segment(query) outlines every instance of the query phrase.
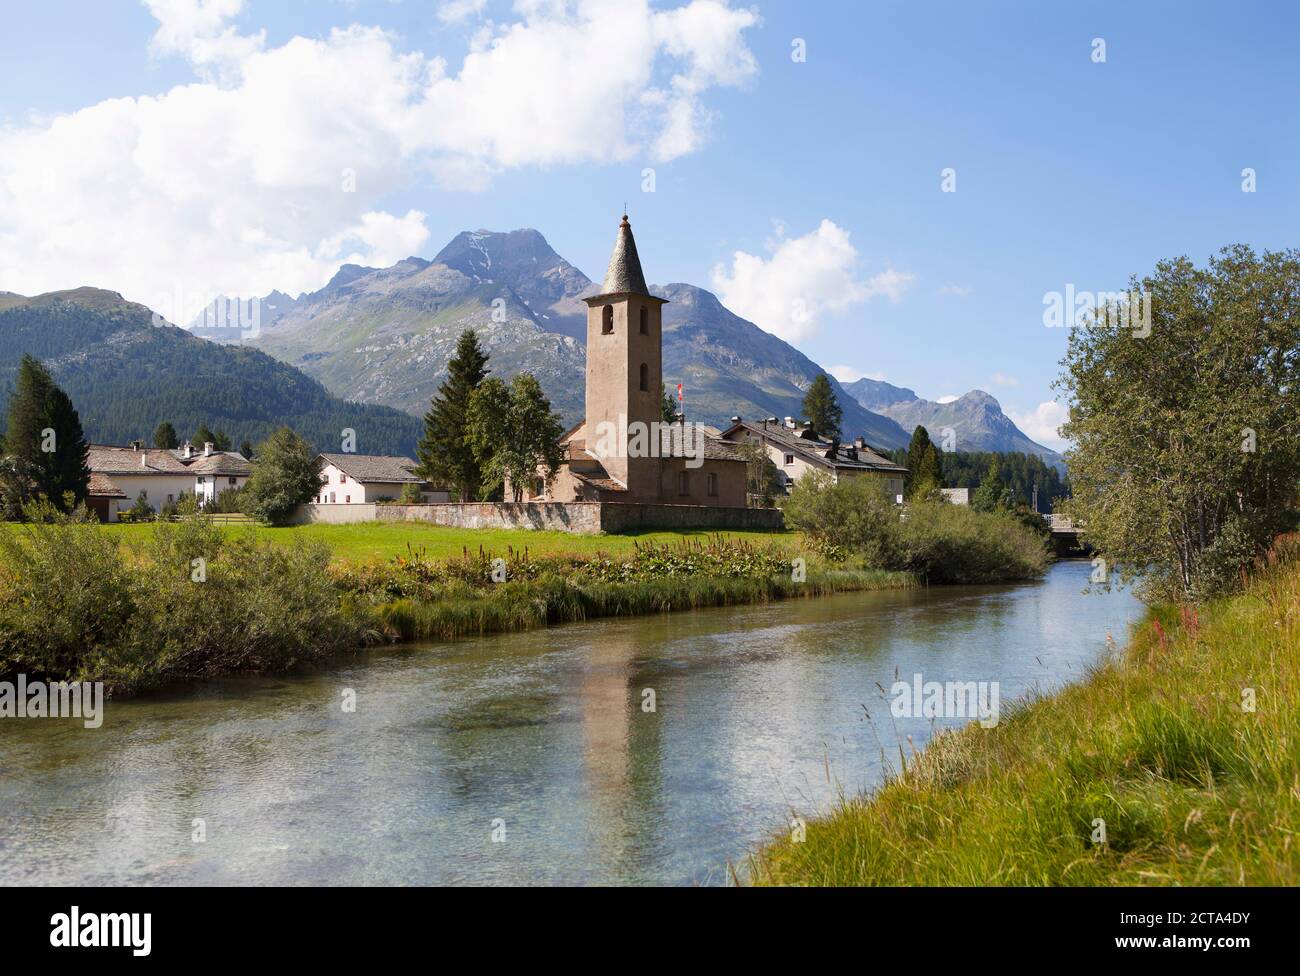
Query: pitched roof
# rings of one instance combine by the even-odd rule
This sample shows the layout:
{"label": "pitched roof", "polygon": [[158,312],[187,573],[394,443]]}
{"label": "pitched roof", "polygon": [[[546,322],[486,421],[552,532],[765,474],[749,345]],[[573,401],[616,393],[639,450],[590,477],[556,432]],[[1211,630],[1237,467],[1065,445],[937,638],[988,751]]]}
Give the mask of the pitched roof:
{"label": "pitched roof", "polygon": [[132,448],[101,445],[89,445],[88,466],[91,471],[111,475],[143,475],[186,474],[190,473],[188,468],[167,450],[159,449],[144,449],[136,450]]}
{"label": "pitched roof", "polygon": [[635,242],[626,213],[622,218],[604,280],[598,295],[586,300],[593,303],[596,299],[615,294],[633,294],[650,297],[639,259]]}
{"label": "pitched roof", "polygon": [[252,466],[242,455],[235,452],[215,452],[211,455],[196,455],[188,465],[189,470],[197,474],[225,476],[252,476]]}
{"label": "pitched roof", "polygon": [[89,481],[88,495],[97,497],[118,498],[129,497],[110,479],[106,475],[92,471]]}
{"label": "pitched roof", "polygon": [[807,428],[791,429],[779,424],[768,423],[764,424],[738,421],[722,434],[725,439],[732,440],[746,431],[787,452],[798,455],[818,466],[840,470],[874,471],[893,473],[906,473],[907,469],[897,464],[868,447],[858,447],[853,444],[840,444],[831,457],[832,441],[817,435]]}
{"label": "pitched roof", "polygon": [[347,453],[339,454],[322,454],[318,457],[326,462],[332,464],[347,475],[358,482],[395,483],[423,483],[424,479],[413,473],[418,464],[414,459],[404,456],[372,456]]}

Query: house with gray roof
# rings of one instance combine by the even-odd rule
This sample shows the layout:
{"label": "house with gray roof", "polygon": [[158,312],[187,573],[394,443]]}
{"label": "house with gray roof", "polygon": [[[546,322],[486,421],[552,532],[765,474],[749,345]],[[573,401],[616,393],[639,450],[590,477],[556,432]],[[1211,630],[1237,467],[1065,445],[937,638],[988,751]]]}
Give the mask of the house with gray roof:
{"label": "house with gray roof", "polygon": [[450,497],[447,491],[431,485],[415,472],[418,463],[408,456],[378,456],[349,453],[321,453],[317,459],[317,467],[322,477],[320,494],[314,500],[317,505],[356,504],[399,499],[408,486],[415,486],[425,503],[448,501]]}
{"label": "house with gray roof", "polygon": [[747,421],[735,416],[730,427],[721,433],[722,439],[738,444],[762,444],[774,465],[787,492],[796,481],[810,471],[820,471],[830,475],[833,480],[849,477],[870,477],[879,480],[883,493],[901,502],[904,478],[908,470],[869,447],[861,437],[849,443],[843,443],[821,436],[809,426],[787,416],[783,421],[773,417],[757,421]]}

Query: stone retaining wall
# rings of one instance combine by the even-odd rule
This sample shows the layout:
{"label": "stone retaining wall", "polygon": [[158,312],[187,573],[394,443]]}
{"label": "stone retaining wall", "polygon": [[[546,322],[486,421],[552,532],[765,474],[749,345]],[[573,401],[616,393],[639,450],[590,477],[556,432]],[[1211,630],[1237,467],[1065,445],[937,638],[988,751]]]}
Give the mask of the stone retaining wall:
{"label": "stone retaining wall", "polygon": [[296,525],[314,522],[336,524],[375,521],[426,521],[443,526],[472,529],[488,528],[557,530],[581,534],[616,533],[649,529],[691,529],[776,530],[783,528],[782,513],[776,509],[596,502],[450,503],[416,505],[334,504],[302,506],[293,520]]}

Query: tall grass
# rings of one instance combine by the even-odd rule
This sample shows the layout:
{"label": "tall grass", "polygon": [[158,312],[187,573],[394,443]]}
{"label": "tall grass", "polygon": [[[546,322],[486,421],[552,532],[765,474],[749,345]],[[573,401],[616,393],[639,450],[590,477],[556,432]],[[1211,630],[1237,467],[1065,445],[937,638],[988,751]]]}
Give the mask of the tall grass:
{"label": "tall grass", "polygon": [[913,579],[906,574],[867,569],[811,570],[804,582],[794,582],[788,574],[755,577],[677,576],[619,582],[572,579],[547,574],[536,579],[503,582],[481,592],[464,588],[427,601],[403,597],[373,607],[373,621],[395,640],[447,639],[498,632],[518,631],[554,624],[609,617],[630,616],[709,607],[761,603],[784,598],[828,595],[837,592],[913,586]]}
{"label": "tall grass", "polygon": [[[1242,594],[1201,607],[1154,610],[1137,630],[1123,659],[1101,666],[1084,683],[1017,708],[996,727],[943,732],[874,795],[847,801],[829,817],[808,824],[804,843],[779,838],[753,858],[749,872],[756,883],[815,885],[1295,885],[1300,880],[1300,560],[1294,548],[1278,554]],[[1098,819],[1105,822],[1105,844],[1093,842]],[[1254,694],[1254,712],[1242,708],[1249,689]]]}

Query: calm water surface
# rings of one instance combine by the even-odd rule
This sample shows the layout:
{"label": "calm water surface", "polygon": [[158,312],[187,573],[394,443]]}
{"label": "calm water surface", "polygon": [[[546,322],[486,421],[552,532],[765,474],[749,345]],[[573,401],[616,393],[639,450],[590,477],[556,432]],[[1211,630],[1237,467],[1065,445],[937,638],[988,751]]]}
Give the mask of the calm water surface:
{"label": "calm water surface", "polygon": [[[1141,608],[1128,593],[1084,595],[1090,564],[1067,561],[1038,584],[872,593],[576,625],[531,633],[387,650],[305,677],[228,680],[145,700],[109,702],[103,728],[89,731],[76,722],[23,719],[0,720],[0,884],[491,884],[726,883],[728,867],[790,821],[828,809],[839,795],[877,784],[902,736],[921,746],[934,730],[929,719],[892,719],[879,687],[920,672],[927,680],[999,681],[1002,701],[1077,679],[1105,654],[1108,633],[1120,644]],[[345,688],[356,690],[356,713],[340,708]],[[655,690],[657,711],[641,710],[646,688]],[[206,822],[206,842],[192,841],[196,817]],[[504,827],[504,841],[492,842],[494,822]]]}

